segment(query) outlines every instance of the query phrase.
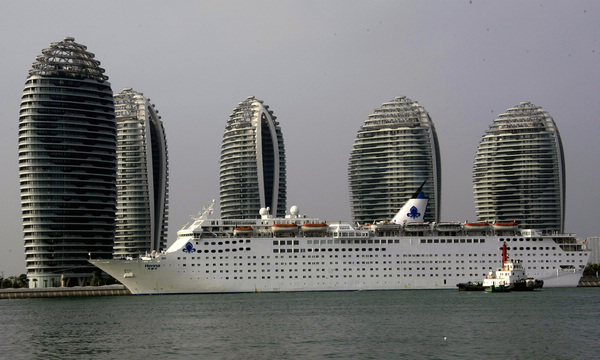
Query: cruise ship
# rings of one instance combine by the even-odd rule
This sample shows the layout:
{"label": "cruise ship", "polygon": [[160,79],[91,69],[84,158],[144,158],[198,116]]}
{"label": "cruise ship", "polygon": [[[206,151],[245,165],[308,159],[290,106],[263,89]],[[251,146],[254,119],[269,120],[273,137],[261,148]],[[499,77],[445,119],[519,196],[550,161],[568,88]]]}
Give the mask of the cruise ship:
{"label": "cruise ship", "polygon": [[530,276],[544,281],[544,287],[576,287],[591,254],[574,234],[543,233],[529,229],[520,229],[516,223],[423,222],[428,199],[421,190],[422,186],[392,219],[354,225],[342,222],[327,222],[301,214],[294,205],[285,217],[272,217],[267,209],[261,209],[259,219],[212,219],[214,201],[191,223],[178,232],[178,238],[166,251],[133,258],[115,259],[89,259],[91,263],[121,282],[134,294],[234,293],[251,292],[393,290],[406,289],[456,289],[456,284],[479,279],[486,273],[498,267],[504,243],[514,257],[519,258]]}

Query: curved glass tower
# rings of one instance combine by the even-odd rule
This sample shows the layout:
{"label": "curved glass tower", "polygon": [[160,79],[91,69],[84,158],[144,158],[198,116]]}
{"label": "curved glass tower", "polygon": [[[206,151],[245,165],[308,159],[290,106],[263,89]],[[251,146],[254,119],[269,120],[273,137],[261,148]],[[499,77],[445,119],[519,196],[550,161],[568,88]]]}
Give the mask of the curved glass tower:
{"label": "curved glass tower", "polygon": [[430,199],[427,212],[425,216],[425,221],[438,221],[440,214],[441,184],[441,164],[438,140],[433,122],[424,108],[415,101],[402,96],[383,104],[371,114],[358,131],[350,156],[348,171],[351,209],[353,221],[362,223],[380,220],[391,220],[404,204],[412,196],[422,183],[426,181],[423,191]]}
{"label": "curved glass tower", "polygon": [[117,127],[117,194],[116,231],[114,249],[114,257],[136,257],[154,251],[159,252],[166,248],[168,221],[168,162],[166,138],[162,121],[154,105],[140,93],[127,88],[114,96]]}
{"label": "curved glass tower", "polygon": [[107,77],[92,53],[88,52],[86,46],[76,43],[73,38],[67,37],[62,41],[53,43],[36,58],[25,84],[20,108],[19,127],[19,171],[22,215],[27,275],[30,287],[45,287],[83,285],[96,269],[87,262],[89,256],[96,258],[111,258],[115,231],[116,175],[116,129],[112,90]]}
{"label": "curved glass tower", "polygon": [[551,116],[540,107],[528,102],[523,102],[496,118],[483,136],[478,148],[474,162],[473,173],[476,213],[479,220],[491,222],[517,221],[522,228],[564,231],[565,189],[565,166],[563,148],[559,132]]}
{"label": "curved glass tower", "polygon": [[222,141],[220,164],[220,209],[222,218],[260,218],[259,212],[261,208],[269,208],[271,214],[284,217],[286,209],[286,174],[285,151],[281,129],[272,111],[261,101],[251,96],[238,104],[228,119]]}

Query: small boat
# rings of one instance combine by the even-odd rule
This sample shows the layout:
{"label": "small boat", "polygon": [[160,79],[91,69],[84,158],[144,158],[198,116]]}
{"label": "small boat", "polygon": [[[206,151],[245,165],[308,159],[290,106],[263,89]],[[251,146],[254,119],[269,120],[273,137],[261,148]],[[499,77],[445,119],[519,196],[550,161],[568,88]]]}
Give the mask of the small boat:
{"label": "small boat", "polygon": [[532,291],[536,289],[540,289],[542,288],[544,283],[543,280],[535,279],[530,277],[528,278],[515,281],[512,285],[513,285],[512,291]]}
{"label": "small boat", "polygon": [[435,227],[437,231],[459,231],[463,228],[460,222],[438,222]]}
{"label": "small boat", "polygon": [[409,222],[404,225],[404,230],[410,232],[426,231],[430,230],[430,223],[428,222]]}
{"label": "small boat", "polygon": [[476,222],[472,223],[465,223],[464,225],[464,229],[468,231],[484,231],[488,229],[489,227],[489,223],[485,222]]}
{"label": "small boat", "polygon": [[484,291],[483,283],[481,282],[474,282],[470,281],[466,283],[461,283],[457,284],[459,291]]}
{"label": "small boat", "polygon": [[234,233],[234,235],[248,235],[253,233],[253,228],[249,226],[247,227],[239,227],[235,228]]}
{"label": "small boat", "polygon": [[371,225],[370,226],[373,231],[385,231],[396,230],[400,229],[401,226],[399,224],[391,223],[387,221],[378,221]]}
{"label": "small boat", "polygon": [[490,271],[483,280],[483,287],[486,292],[498,292],[521,291],[530,291],[543,287],[543,281],[527,277],[521,260],[510,261],[508,257],[506,247],[506,243],[504,243],[502,253],[502,268],[499,269],[494,273]]}
{"label": "small boat", "polygon": [[322,222],[323,223],[315,223],[317,224],[311,223],[306,223],[301,226],[302,231],[307,232],[324,232],[328,230],[328,226],[326,223]]}
{"label": "small boat", "polygon": [[518,225],[517,222],[512,221],[514,222],[494,222],[492,226],[493,226],[494,230],[499,231],[513,231],[518,229]]}
{"label": "small boat", "polygon": [[298,227],[299,226],[294,223],[286,223],[282,224],[273,224],[272,227],[272,232],[275,233],[289,233],[298,231]]}

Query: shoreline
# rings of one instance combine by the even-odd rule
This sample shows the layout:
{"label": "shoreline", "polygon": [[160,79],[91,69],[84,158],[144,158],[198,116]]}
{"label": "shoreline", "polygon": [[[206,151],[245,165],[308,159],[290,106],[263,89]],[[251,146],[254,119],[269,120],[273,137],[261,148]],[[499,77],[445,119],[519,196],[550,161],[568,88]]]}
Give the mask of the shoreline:
{"label": "shoreline", "polygon": [[577,287],[600,287],[600,278],[599,278],[595,276],[583,276],[580,280]]}
{"label": "shoreline", "polygon": [[0,299],[13,299],[38,298],[78,297],[99,296],[124,296],[131,295],[130,291],[123,285],[117,284],[113,285],[97,286],[73,287],[62,287],[48,288],[18,288],[0,289]]}
{"label": "shoreline", "polygon": [[[32,289],[26,288],[18,288],[0,289],[0,299],[14,299],[37,298],[79,297],[102,296],[129,296],[133,294],[123,285],[116,284],[114,285],[97,286],[54,288],[36,288]],[[582,277],[577,287],[600,287],[600,279],[592,275],[587,277]]]}

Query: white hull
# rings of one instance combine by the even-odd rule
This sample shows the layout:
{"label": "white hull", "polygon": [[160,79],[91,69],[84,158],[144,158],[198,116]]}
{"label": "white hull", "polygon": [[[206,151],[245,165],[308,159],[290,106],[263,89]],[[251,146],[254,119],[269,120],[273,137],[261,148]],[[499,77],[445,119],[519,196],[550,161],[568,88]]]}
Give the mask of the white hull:
{"label": "white hull", "polygon": [[[589,258],[589,251],[566,251],[550,237],[509,239],[499,236],[468,236],[442,241],[442,237],[371,237],[358,239],[342,239],[329,236],[190,239],[186,246],[166,253],[149,260],[91,260],[92,263],[121,282],[134,294],[231,293],[246,292],[330,291],[420,289],[456,289],[456,284],[479,279],[486,273],[501,266],[500,255],[502,244],[507,240],[511,257],[522,259],[529,276],[544,281],[544,287],[576,287]],[[561,270],[561,266],[574,269]]]}

